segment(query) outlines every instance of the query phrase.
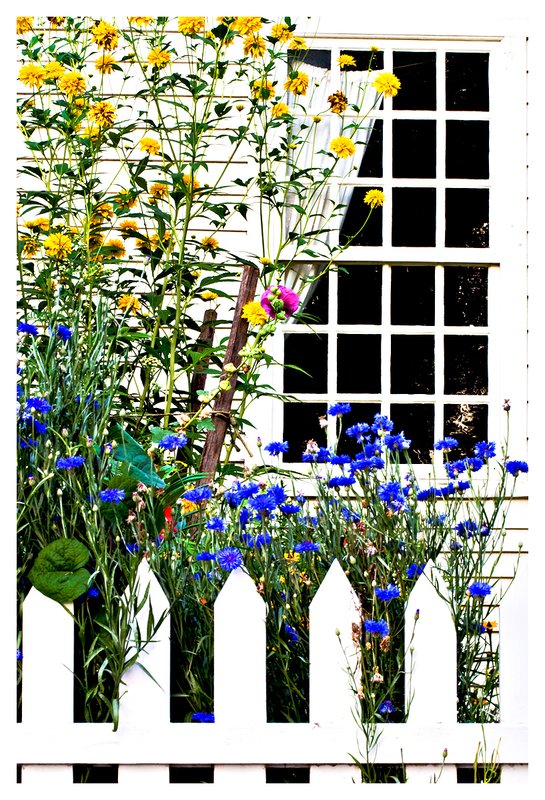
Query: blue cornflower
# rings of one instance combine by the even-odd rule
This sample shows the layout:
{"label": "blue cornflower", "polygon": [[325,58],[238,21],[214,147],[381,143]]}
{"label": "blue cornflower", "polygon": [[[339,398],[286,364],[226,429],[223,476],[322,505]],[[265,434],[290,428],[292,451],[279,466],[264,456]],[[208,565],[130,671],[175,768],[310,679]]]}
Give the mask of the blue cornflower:
{"label": "blue cornflower", "polygon": [[261,515],[274,511],[280,503],[283,503],[286,499],[286,493],[283,487],[277,485],[273,485],[264,492],[257,494],[250,498],[248,503],[249,507]]}
{"label": "blue cornflower", "polygon": [[386,700],[380,705],[378,710],[380,714],[390,714],[395,712],[395,708],[393,704],[390,700]]}
{"label": "blue cornflower", "polygon": [[[294,551],[299,553],[304,552],[315,552],[319,550],[319,545],[307,540],[296,544],[293,549]],[[317,517],[316,520],[317,523]]]}
{"label": "blue cornflower", "polygon": [[468,462],[466,458],[465,460],[458,460],[451,462],[446,462],[444,465],[445,470],[447,473],[448,477],[453,478],[457,477],[461,473],[465,472],[468,466]]}
{"label": "blue cornflower", "polygon": [[318,515],[310,515],[300,515],[299,518],[301,524],[308,526],[314,526],[318,525]]}
{"label": "blue cornflower", "polygon": [[19,648],[17,648],[16,653],[16,660],[19,661],[23,659],[23,654],[21,649]]}
{"label": "blue cornflower", "polygon": [[159,441],[158,446],[166,450],[174,450],[182,447],[186,444],[188,440],[185,435],[167,434]]}
{"label": "blue cornflower", "polygon": [[234,508],[238,507],[242,502],[255,494],[259,491],[259,484],[254,482],[245,485],[241,484],[237,481],[235,481],[229,490],[225,491],[223,496],[231,507]]}
{"label": "blue cornflower", "polygon": [[481,581],[477,581],[469,586],[468,591],[470,595],[474,597],[483,598],[491,593],[491,588],[489,584],[485,582]]}
{"label": "blue cornflower", "polygon": [[297,643],[299,639],[298,635],[295,629],[291,626],[285,622],[284,627],[289,640],[289,645]]}
{"label": "blue cornflower", "polygon": [[459,444],[458,440],[452,437],[446,437],[438,441],[434,445],[434,449],[439,450],[443,450],[448,451],[457,447]]}
{"label": "blue cornflower", "polygon": [[375,414],[373,423],[371,426],[371,430],[381,436],[393,430],[394,424],[386,415]]}
{"label": "blue cornflower", "polygon": [[451,540],[450,545],[450,549],[453,550],[457,550],[462,548],[462,544],[459,542],[455,540]]}
{"label": "blue cornflower", "polygon": [[239,516],[239,523],[243,531],[245,529],[247,524],[251,517],[251,513],[247,507],[241,509]]}
{"label": "blue cornflower", "polygon": [[110,488],[105,490],[100,491],[100,500],[104,502],[111,502],[117,504],[125,498],[125,489]]}
{"label": "blue cornflower", "polygon": [[209,499],[212,495],[212,491],[210,487],[206,485],[202,485],[194,488],[187,491],[183,494],[183,498],[189,501],[197,504],[204,502]]}
{"label": "blue cornflower", "polygon": [[510,460],[512,461],[507,461],[505,467],[507,472],[516,477],[522,472],[527,474],[528,470],[528,465],[526,462],[517,460]]}
{"label": "blue cornflower", "polygon": [[340,508],[341,514],[344,519],[348,522],[356,522],[361,519],[360,515],[348,508],[344,506]]}
{"label": "blue cornflower", "polygon": [[47,425],[44,423],[32,417],[31,418],[31,423],[34,434],[38,435],[42,435],[46,433],[47,429]]}
{"label": "blue cornflower", "polygon": [[351,476],[342,475],[338,476],[334,476],[328,481],[328,485],[330,488],[346,486],[352,485],[356,483],[356,479]]}
{"label": "blue cornflower", "polygon": [[425,564],[419,565],[413,562],[406,570],[406,574],[409,579],[413,579],[415,577],[421,575],[424,569]]}
{"label": "blue cornflower", "polygon": [[293,514],[299,513],[301,510],[301,506],[297,504],[293,503],[283,503],[279,505],[279,510],[283,513],[288,515]]}
{"label": "blue cornflower", "polygon": [[139,545],[136,543],[126,543],[125,546],[127,551],[134,554],[138,552],[139,550]]}
{"label": "blue cornflower", "polygon": [[351,412],[351,403],[337,403],[329,406],[327,413],[330,416],[334,416],[347,414]]}
{"label": "blue cornflower", "polygon": [[347,428],[345,432],[347,436],[354,438],[360,443],[364,438],[370,431],[370,426],[366,423],[357,423]]}
{"label": "blue cornflower", "polygon": [[302,462],[321,463],[328,463],[333,455],[334,455],[330,449],[325,447],[319,447],[316,452],[307,452],[303,453],[302,458]]}
{"label": "blue cornflower", "polygon": [[210,518],[205,526],[209,530],[215,530],[220,532],[224,532],[227,527],[227,523],[220,517],[216,516]]}
{"label": "blue cornflower", "polygon": [[483,441],[477,443],[474,447],[474,451],[476,456],[481,459],[485,460],[494,457],[496,454],[496,446],[495,442],[487,442]]}
{"label": "blue cornflower", "polygon": [[483,467],[484,463],[483,458],[479,457],[470,457],[465,460],[466,461],[467,469],[468,471],[477,472]]}
{"label": "blue cornflower", "polygon": [[406,507],[405,499],[402,492],[400,482],[388,482],[380,485],[377,490],[377,494],[380,500],[384,502],[390,510],[399,511]]}
{"label": "blue cornflower", "polygon": [[454,483],[450,482],[447,486],[435,489],[435,495],[438,497],[442,497],[449,496],[455,493],[455,488]]}
{"label": "blue cornflower", "polygon": [[277,442],[270,442],[269,444],[265,445],[264,450],[273,456],[276,456],[287,452],[289,448],[288,442]]}
{"label": "blue cornflower", "polygon": [[400,589],[390,583],[383,589],[377,586],[375,589],[375,594],[380,601],[388,602],[393,599],[399,597],[400,593]]}
{"label": "blue cornflower", "polygon": [[208,561],[215,560],[216,558],[215,554],[211,553],[207,551],[203,551],[203,552],[197,554],[196,557],[196,561]]}
{"label": "blue cornflower", "polygon": [[192,721],[204,723],[215,723],[215,718],[214,713],[204,712],[194,712],[191,717]]}
{"label": "blue cornflower", "polygon": [[33,409],[36,412],[44,414],[51,410],[51,406],[45,398],[35,397],[31,397],[26,400],[26,409],[29,410]]}
{"label": "blue cornflower", "polygon": [[263,534],[258,534],[255,538],[249,534],[241,534],[241,539],[248,547],[253,548],[255,547],[259,549],[263,546],[270,543],[272,539],[271,535],[267,532]]}
{"label": "blue cornflower", "polygon": [[417,501],[424,501],[436,497],[435,487],[430,487],[425,489],[419,490],[416,495]]}
{"label": "blue cornflower", "polygon": [[361,470],[375,470],[384,468],[385,464],[384,460],[378,456],[372,456],[359,459],[353,460],[351,467],[351,471],[354,472]]}
{"label": "blue cornflower", "polygon": [[87,591],[87,596],[90,597],[95,598],[93,597],[98,597],[100,593],[99,592],[98,588],[94,585],[92,585]]}
{"label": "blue cornflower", "polygon": [[72,337],[72,331],[67,327],[61,324],[59,324],[57,328],[57,335],[61,340],[65,342]]}
{"label": "blue cornflower", "polygon": [[349,464],[351,460],[349,455],[338,454],[334,454],[330,456],[329,462],[333,465],[342,465]]}
{"label": "blue cornflower", "polygon": [[38,329],[33,325],[29,323],[23,322],[19,322],[17,326],[17,333],[24,333],[29,334],[36,337],[39,333]]}
{"label": "blue cornflower", "polygon": [[387,434],[384,438],[384,443],[388,450],[392,451],[396,450],[400,451],[406,449],[408,449],[411,443],[411,440],[407,440],[404,436],[404,432],[402,431],[398,434]]}
{"label": "blue cornflower", "polygon": [[218,551],[216,555],[216,560],[221,568],[227,571],[231,571],[241,566],[243,562],[242,552],[237,548],[228,546]]}
{"label": "blue cornflower", "polygon": [[456,491],[461,492],[462,492],[470,488],[471,485],[469,481],[458,481],[456,485]]}
{"label": "blue cornflower", "polygon": [[372,635],[379,636],[383,638],[389,634],[389,627],[388,623],[384,620],[377,620],[369,619],[365,621],[365,628],[368,633]]}
{"label": "blue cornflower", "polygon": [[85,458],[79,454],[74,456],[70,456],[57,459],[56,465],[57,469],[62,469],[69,470],[77,468],[82,466],[85,462]]}
{"label": "blue cornflower", "polygon": [[472,538],[473,534],[477,532],[478,526],[474,521],[468,519],[463,521],[462,521],[455,526],[455,530],[460,537],[465,538]]}
{"label": "blue cornflower", "polygon": [[16,388],[17,396],[17,400],[20,400],[24,393],[23,387],[18,383],[17,382]]}

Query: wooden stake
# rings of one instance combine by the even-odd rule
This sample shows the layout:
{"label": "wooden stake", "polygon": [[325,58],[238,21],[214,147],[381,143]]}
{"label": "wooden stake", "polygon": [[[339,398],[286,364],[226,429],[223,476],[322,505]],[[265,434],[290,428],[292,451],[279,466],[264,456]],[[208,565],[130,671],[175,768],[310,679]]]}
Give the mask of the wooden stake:
{"label": "wooden stake", "polygon": [[[200,404],[197,393],[198,390],[204,390],[206,381],[206,373],[210,360],[210,354],[201,360],[196,366],[192,378],[190,390],[191,404],[191,413],[198,411]],[[214,324],[217,319],[217,311],[213,309],[206,309],[197,342],[197,351],[202,352],[212,347],[214,338],[215,328]]]}

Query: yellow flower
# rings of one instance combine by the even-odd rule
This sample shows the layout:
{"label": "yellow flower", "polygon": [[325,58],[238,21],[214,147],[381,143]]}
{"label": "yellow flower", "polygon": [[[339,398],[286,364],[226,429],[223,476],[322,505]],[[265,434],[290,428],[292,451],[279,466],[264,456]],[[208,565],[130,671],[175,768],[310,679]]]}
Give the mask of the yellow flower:
{"label": "yellow flower", "polygon": [[27,32],[32,30],[33,27],[34,17],[30,16],[22,16],[16,18],[16,34],[23,34]]}
{"label": "yellow flower", "polygon": [[255,58],[260,58],[264,56],[266,52],[266,41],[259,34],[249,34],[243,41],[243,54],[252,56]]}
{"label": "yellow flower", "polygon": [[49,220],[45,217],[39,217],[34,220],[30,220],[25,222],[25,226],[31,230],[38,230],[44,232],[49,230]]}
{"label": "yellow flower", "polygon": [[63,64],[57,61],[52,61],[45,65],[46,79],[51,80],[58,80],[61,76],[65,74],[66,70]]}
{"label": "yellow flower", "polygon": [[274,87],[273,84],[265,79],[257,79],[252,83],[251,90],[253,97],[261,99],[266,99],[270,98],[274,91]]}
{"label": "yellow flower", "polygon": [[199,505],[192,502],[184,498],[180,498],[180,503],[182,510],[182,514],[188,514],[198,510],[199,509]]}
{"label": "yellow flower", "polygon": [[193,191],[197,190],[201,188],[200,184],[191,173],[183,173],[182,178],[185,188],[189,191]]}
{"label": "yellow flower", "polygon": [[190,35],[202,32],[205,28],[205,17],[178,17],[178,31],[185,35]]}
{"label": "yellow flower", "polygon": [[348,103],[348,99],[342,91],[338,90],[331,95],[327,98],[331,111],[341,114],[346,110]]}
{"label": "yellow flower", "polygon": [[111,55],[106,53],[101,56],[95,61],[95,69],[102,74],[110,74],[113,72],[113,68],[117,65],[117,60]]}
{"label": "yellow flower", "polygon": [[22,83],[31,88],[39,88],[44,82],[47,76],[45,68],[37,64],[29,64],[21,66],[18,77]]}
{"label": "yellow flower", "polygon": [[117,307],[121,310],[135,314],[140,310],[141,306],[140,300],[135,296],[125,294],[120,297],[117,303]]}
{"label": "yellow flower", "polygon": [[125,256],[126,252],[125,247],[122,241],[118,239],[110,239],[106,241],[104,246],[110,248],[109,258],[121,259]]}
{"label": "yellow flower", "polygon": [[95,140],[99,138],[102,132],[102,130],[99,126],[94,124],[90,124],[83,130],[81,134],[82,138],[86,138],[88,139]]}
{"label": "yellow flower", "polygon": [[270,258],[265,257],[261,257],[259,260],[261,264],[266,265],[268,265],[272,263]]}
{"label": "yellow flower", "polygon": [[341,69],[343,69],[348,66],[356,66],[356,62],[353,56],[345,54],[342,54],[337,61]]}
{"label": "yellow flower", "polygon": [[385,200],[385,195],[382,190],[377,189],[373,189],[366,192],[364,199],[364,203],[365,203],[373,208],[383,205]]}
{"label": "yellow flower", "polygon": [[274,104],[271,108],[271,115],[276,118],[289,114],[289,108],[284,102],[279,102]]}
{"label": "yellow flower", "polygon": [[100,231],[96,230],[90,232],[88,240],[88,245],[91,250],[97,249],[101,248],[104,242],[104,235]]}
{"label": "yellow flower", "polygon": [[147,27],[153,21],[154,17],[140,16],[133,16],[128,18],[129,23],[136,25],[139,27]]}
{"label": "yellow flower", "polygon": [[153,204],[160,200],[164,200],[168,199],[169,195],[169,189],[167,185],[163,183],[156,183],[151,186],[149,190],[150,192],[149,202]]}
{"label": "yellow flower", "polygon": [[287,552],[284,552],[284,559],[289,563],[295,563],[299,562],[301,557],[299,553],[292,550],[291,550]]}
{"label": "yellow flower", "polygon": [[160,143],[155,139],[151,137],[143,137],[140,142],[140,150],[146,152],[151,155],[157,155],[160,151]]}
{"label": "yellow flower", "polygon": [[201,241],[201,245],[206,249],[211,250],[216,250],[219,246],[219,241],[212,236],[205,236]]}
{"label": "yellow flower", "polygon": [[81,73],[73,70],[72,72],[66,73],[61,76],[58,81],[58,86],[60,90],[70,97],[77,95],[81,95],[85,90],[86,86],[85,79]]}
{"label": "yellow flower", "polygon": [[297,72],[285,82],[284,88],[296,95],[305,95],[307,91],[309,83],[309,76],[305,73],[301,72]]}
{"label": "yellow flower", "polygon": [[123,238],[127,238],[131,236],[132,233],[138,231],[138,225],[136,221],[132,219],[127,219],[129,220],[124,220],[119,223],[119,229]]}
{"label": "yellow flower", "polygon": [[118,214],[120,210],[121,211],[128,210],[136,205],[137,199],[137,195],[134,194],[132,190],[126,189],[127,190],[122,190],[113,198],[118,207]]}
{"label": "yellow flower", "polygon": [[322,117],[318,115],[316,115],[312,117],[313,122],[315,123],[319,123],[322,121]]}
{"label": "yellow flower", "polygon": [[32,258],[38,252],[40,248],[40,244],[36,239],[23,235],[21,238],[21,242],[23,242],[22,256],[26,258]]}
{"label": "yellow flower", "polygon": [[385,97],[395,97],[401,87],[401,84],[398,78],[392,73],[383,72],[376,78],[372,85],[378,93],[383,93]]}
{"label": "yellow flower", "polygon": [[245,35],[259,31],[262,26],[262,22],[261,17],[240,16],[242,17],[236,17],[233,24],[233,28],[237,30],[240,34]]}
{"label": "yellow flower", "polygon": [[200,295],[203,300],[213,300],[217,299],[219,295],[217,293],[207,290],[203,292]]}
{"label": "yellow flower", "polygon": [[294,37],[289,44],[289,50],[304,50],[309,49],[305,39],[302,37]]}
{"label": "yellow flower", "polygon": [[171,54],[169,51],[156,47],[150,51],[147,59],[149,63],[158,69],[161,69],[171,62]]}
{"label": "yellow flower", "polygon": [[97,123],[102,128],[110,127],[115,120],[116,114],[116,110],[112,104],[108,101],[100,101],[93,105],[89,111],[89,118]]}
{"label": "yellow flower", "polygon": [[47,255],[60,260],[66,258],[72,249],[72,243],[70,237],[61,233],[52,233],[44,240],[44,247]]}
{"label": "yellow flower", "polygon": [[291,32],[289,26],[285,23],[278,23],[273,25],[271,29],[271,37],[275,39],[280,42],[284,42],[288,41],[291,37]]}
{"label": "yellow flower", "polygon": [[370,49],[371,52],[379,52],[380,48],[379,47],[375,45],[371,45],[369,49]]}
{"label": "yellow flower", "polygon": [[243,306],[241,317],[247,320],[251,325],[258,326],[263,326],[269,319],[268,314],[258,301],[251,301]]}
{"label": "yellow flower", "polygon": [[64,24],[66,17],[54,16],[50,17],[46,17],[50,23],[52,28],[56,29],[60,27]]}
{"label": "yellow flower", "polygon": [[494,630],[498,625],[497,621],[487,621],[483,623],[483,626],[486,631],[490,633],[494,631]]}
{"label": "yellow flower", "polygon": [[109,203],[101,203],[94,209],[93,214],[91,218],[91,224],[98,225],[96,224],[101,224],[102,221],[110,219],[114,217],[114,213],[112,205]]}
{"label": "yellow flower", "polygon": [[94,41],[97,46],[105,50],[112,50],[117,47],[119,34],[116,28],[103,20],[99,20],[101,21],[91,28],[91,32]]}
{"label": "yellow flower", "polygon": [[330,142],[330,149],[341,158],[346,158],[355,154],[356,149],[352,140],[343,136],[338,136]]}

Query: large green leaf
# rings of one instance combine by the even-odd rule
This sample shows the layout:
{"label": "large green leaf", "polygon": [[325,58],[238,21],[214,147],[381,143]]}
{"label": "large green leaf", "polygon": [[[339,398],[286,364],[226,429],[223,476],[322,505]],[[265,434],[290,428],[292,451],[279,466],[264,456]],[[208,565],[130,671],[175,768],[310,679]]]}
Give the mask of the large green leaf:
{"label": "large green leaf", "polygon": [[151,459],[146,452],[120,425],[116,424],[112,431],[112,435],[117,444],[113,451],[113,455],[115,459],[128,465],[128,474],[145,485],[160,488],[165,488],[166,484],[158,475]]}
{"label": "large green leaf", "polygon": [[52,542],[40,551],[28,576],[33,586],[46,596],[61,603],[70,602],[85,593],[89,586],[91,576],[88,570],[84,568],[89,558],[90,553],[86,546],[78,540],[72,539],[60,539]]}

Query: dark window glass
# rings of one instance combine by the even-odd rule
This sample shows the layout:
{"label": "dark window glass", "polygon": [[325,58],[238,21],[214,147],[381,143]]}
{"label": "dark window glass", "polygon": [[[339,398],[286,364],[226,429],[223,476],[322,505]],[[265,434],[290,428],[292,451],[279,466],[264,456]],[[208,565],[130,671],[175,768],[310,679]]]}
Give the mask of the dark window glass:
{"label": "dark window glass", "polygon": [[349,66],[343,67],[343,72],[355,71],[380,70],[384,69],[384,55],[382,51],[358,50],[342,50],[340,54],[352,56],[356,62],[356,66]]}
{"label": "dark window glass", "polygon": [[459,443],[459,453],[467,455],[473,455],[473,446],[480,441],[488,440],[488,410],[486,405],[452,404],[446,404],[444,408],[444,436],[451,436],[457,439]]}
{"label": "dark window glass", "polygon": [[489,178],[489,125],[488,121],[446,120],[446,178],[455,178],[484,179]]}
{"label": "dark window glass", "polygon": [[353,245],[368,246],[382,246],[382,207],[375,207],[369,217],[370,207],[364,203],[364,198],[368,188],[355,188],[352,194],[340,232],[340,245],[347,245],[349,237],[354,237],[349,243]]}
{"label": "dark window glass", "polygon": [[390,408],[390,417],[395,424],[394,433],[403,431],[406,438],[412,442],[407,452],[413,463],[431,463],[430,453],[433,449],[434,435],[434,409],[433,404],[392,404]]}
{"label": "dark window glass", "polygon": [[300,369],[291,368],[287,366],[284,370],[284,391],[288,393],[293,392],[314,392],[321,393],[327,391],[327,336],[319,334],[298,334],[292,333],[285,336],[284,364],[289,365],[294,365]]}
{"label": "dark window glass", "polygon": [[358,172],[358,177],[381,178],[383,175],[383,120],[375,119],[371,128],[366,132],[364,141],[366,145],[363,157]]}
{"label": "dark window glass", "polygon": [[489,189],[446,189],[445,206],[446,221],[445,242],[446,247],[488,247],[489,219]]}
{"label": "dark window glass", "polygon": [[338,369],[337,388],[339,392],[370,393],[377,393],[381,391],[381,335],[353,334],[339,334],[337,338],[337,347]]}
{"label": "dark window glass", "polygon": [[310,322],[314,324],[326,324],[328,320],[328,275],[326,274],[313,282],[307,287],[305,287],[304,292],[309,292],[306,296],[304,308],[298,314],[298,320],[305,323]]}
{"label": "dark window glass", "polygon": [[432,120],[393,120],[393,177],[402,178],[436,178],[436,122]]}
{"label": "dark window glass", "polygon": [[436,53],[422,52],[393,51],[393,71],[401,83],[401,89],[393,99],[393,109],[397,110],[404,109],[436,109]]}
{"label": "dark window glass", "polygon": [[169,768],[169,783],[181,783],[186,784],[214,783],[214,767],[201,765],[197,766],[171,765]]}
{"label": "dark window glass", "polygon": [[338,324],[362,324],[379,325],[382,319],[381,306],[382,267],[377,265],[347,266],[339,267],[338,282]]}
{"label": "dark window glass", "polygon": [[445,325],[482,326],[487,326],[488,269],[484,267],[479,268],[459,267],[449,267],[444,270],[444,293]]}
{"label": "dark window glass", "polygon": [[308,440],[315,440],[321,446],[327,446],[327,436],[325,430],[320,424],[320,417],[325,417],[327,412],[327,403],[283,403],[284,422],[282,439],[289,443],[289,451],[282,457],[285,462],[300,462],[302,454],[305,450]]}
{"label": "dark window glass", "polygon": [[391,340],[391,392],[396,393],[401,393],[405,394],[420,393],[430,394],[434,392],[434,375],[435,371],[434,358],[434,336],[406,335],[392,335]]}
{"label": "dark window glass", "polygon": [[331,50],[326,50],[312,49],[310,50],[294,50],[288,51],[288,68],[291,69],[298,65],[309,65],[327,69],[331,69]]}
{"label": "dark window glass", "polygon": [[435,320],[435,269],[431,266],[414,267],[408,266],[393,266],[391,272],[391,323],[395,325],[433,325]]}
{"label": "dark window glass", "polygon": [[446,394],[486,395],[488,391],[488,340],[486,336],[452,336],[446,335],[444,339],[444,372],[445,376],[444,385],[444,390]]}
{"label": "dark window glass", "polygon": [[278,767],[266,766],[266,784],[293,784],[310,783],[310,767]]}
{"label": "dark window glass", "polygon": [[446,110],[483,111],[489,110],[488,71],[489,56],[485,53],[446,53]]}
{"label": "dark window glass", "polygon": [[343,417],[343,428],[339,440],[337,451],[341,454],[346,454],[353,457],[360,452],[362,448],[355,438],[347,436],[344,431],[357,423],[364,422],[368,424],[372,424],[375,414],[380,414],[381,410],[380,403],[375,402],[373,403],[351,403],[351,412],[347,415]]}
{"label": "dark window glass", "polygon": [[393,188],[392,207],[392,246],[435,246],[436,198],[436,190],[432,188]]}

